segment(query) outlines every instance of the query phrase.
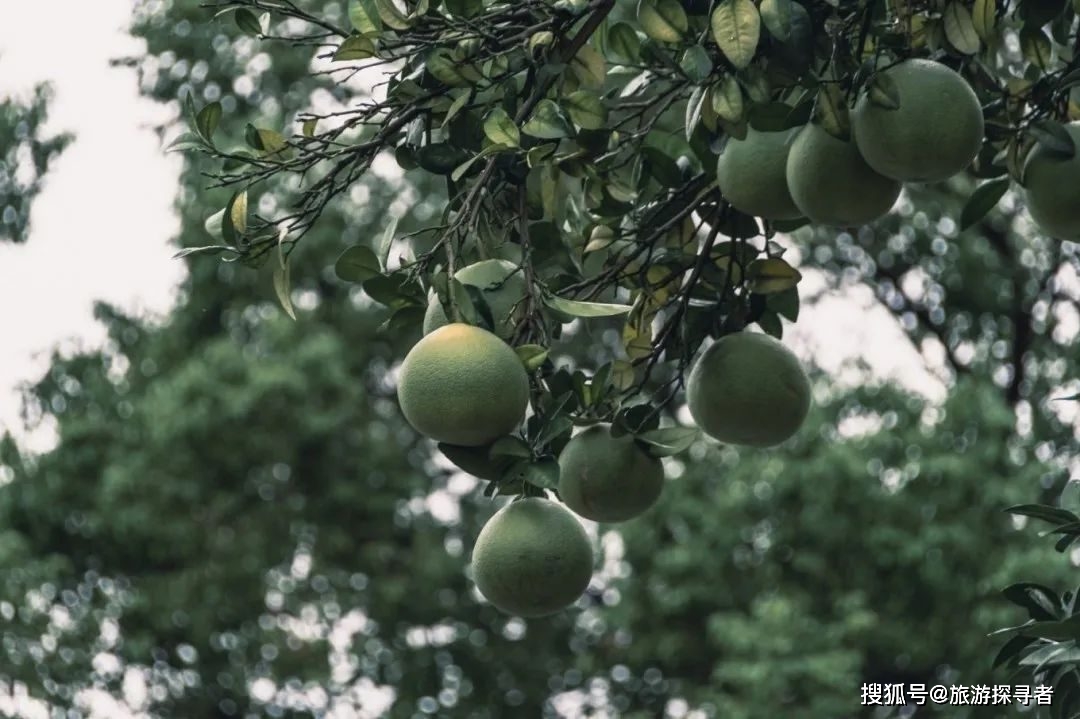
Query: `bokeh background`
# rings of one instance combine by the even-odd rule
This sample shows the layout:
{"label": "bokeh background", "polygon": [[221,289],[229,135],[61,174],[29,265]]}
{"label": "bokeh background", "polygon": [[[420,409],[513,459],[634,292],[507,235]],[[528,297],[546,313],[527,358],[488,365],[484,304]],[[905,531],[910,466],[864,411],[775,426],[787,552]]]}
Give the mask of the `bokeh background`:
{"label": "bokeh background", "polygon": [[[293,259],[295,323],[278,308],[268,274],[208,258],[170,259],[180,247],[210,244],[203,222],[227,197],[207,187],[198,159],[162,152],[180,130],[180,96],[223,101],[226,132],[241,133],[244,123],[290,128],[298,111],[348,102],[349,94],[313,76],[309,51],[257,42],[188,0],[101,0],[91,3],[6,3],[0,7],[0,511],[0,717],[720,717],[729,718],[910,716],[859,707],[862,682],[971,684],[1009,681],[989,668],[1000,641],[987,633],[1025,619],[999,592],[1016,580],[1074,586],[1078,556],[1062,557],[1026,523],[1001,511],[1010,504],[1055,500],[1076,466],[1077,403],[1051,400],[1080,391],[1078,246],[1040,238],[1012,195],[980,226],[960,234],[954,219],[970,188],[963,179],[905,194],[892,216],[854,235],[803,232],[786,239],[802,273],[803,314],[784,336],[813,372],[816,406],[799,437],[774,451],[743,451],[703,441],[667,465],[669,480],[659,506],[620,527],[588,525],[601,561],[590,589],[572,610],[540,621],[507,618],[480,600],[467,575],[470,546],[486,518],[498,507],[403,423],[394,399],[393,370],[419,331],[379,332],[385,313],[330,269],[342,248],[377,236],[392,217],[414,230],[441,210],[441,189],[387,159],[326,216]],[[614,338],[603,326],[567,332],[577,358],[609,352]],[[936,713],[952,717],[1017,716],[1011,707],[946,707]],[[319,13],[344,16],[343,1],[304,3]],[[252,199],[270,213],[289,188]]]}

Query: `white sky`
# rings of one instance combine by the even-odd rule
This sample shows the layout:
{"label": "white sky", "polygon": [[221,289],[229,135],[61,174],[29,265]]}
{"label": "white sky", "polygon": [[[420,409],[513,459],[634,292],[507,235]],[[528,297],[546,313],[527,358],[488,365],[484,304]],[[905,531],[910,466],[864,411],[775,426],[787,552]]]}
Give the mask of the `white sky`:
{"label": "white sky", "polygon": [[[64,3],[64,22],[55,22],[56,7],[54,3],[0,1],[5,4],[0,25],[0,94],[26,94],[39,81],[50,81],[56,91],[48,129],[74,132],[76,141],[58,158],[32,211],[30,240],[24,245],[0,244],[0,392],[0,422],[18,434],[28,449],[47,449],[53,438],[47,427],[32,436],[22,430],[16,386],[40,376],[51,348],[100,343],[103,330],[92,318],[92,302],[101,299],[144,312],[163,313],[170,308],[185,265],[171,258],[178,219],[172,207],[182,157],[164,154],[150,126],[168,117],[168,110],[138,96],[135,74],[131,69],[110,67],[108,59],[140,52],[141,43],[126,34],[132,5],[130,0],[102,0]],[[815,307],[807,307],[799,324],[788,329],[797,348],[832,371],[861,352],[876,371],[940,397],[940,391],[887,311],[874,305],[868,293],[860,297],[830,297]],[[50,27],[49,42],[27,28]]]}

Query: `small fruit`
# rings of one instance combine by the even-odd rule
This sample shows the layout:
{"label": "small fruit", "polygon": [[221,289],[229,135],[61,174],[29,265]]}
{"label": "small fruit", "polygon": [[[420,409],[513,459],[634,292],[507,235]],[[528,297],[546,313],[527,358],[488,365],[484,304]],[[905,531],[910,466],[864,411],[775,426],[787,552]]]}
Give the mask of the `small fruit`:
{"label": "small fruit", "polygon": [[787,182],[793,200],[802,213],[813,222],[825,225],[844,227],[866,224],[889,212],[901,192],[901,184],[876,172],[866,163],[854,142],[842,140],[830,134],[819,125],[810,123],[800,131],[790,149],[786,169]]}
{"label": "small fruit", "polygon": [[943,64],[925,59],[908,59],[881,72],[896,89],[899,107],[890,108],[872,100],[868,92],[860,95],[852,114],[852,129],[858,148],[869,166],[880,174],[902,182],[933,182],[943,180],[965,169],[976,157],[983,142],[984,120],[978,97],[962,76]]}
{"label": "small fruit", "polygon": [[788,189],[786,174],[786,169],[791,131],[775,132],[762,132],[749,127],[745,139],[730,138],[720,153],[717,168],[717,181],[724,198],[735,208],[745,213],[772,220],[795,219],[801,217],[801,212],[795,204]]}
{"label": "small fruit", "polygon": [[572,604],[588,586],[593,570],[593,555],[589,538],[578,520],[568,511],[554,502],[540,498],[526,498],[511,503],[500,510],[484,525],[476,541],[472,557],[473,575],[478,589],[488,601],[503,612],[524,617],[538,617],[554,613]]}
{"label": "small fruit", "polygon": [[[524,311],[523,299],[527,292],[524,276],[519,267],[510,261],[499,259],[490,259],[471,264],[457,271],[454,276],[460,283],[481,289],[491,311],[495,334],[505,340],[510,339]],[[449,323],[447,316],[438,298],[433,296],[429,301],[423,321],[423,331],[425,335]]]}
{"label": "small fruit", "polygon": [[1026,203],[1031,216],[1045,233],[1057,239],[1080,240],[1080,122],[1073,122],[1066,125],[1066,130],[1073,140],[1076,151],[1071,158],[1065,159],[1049,151],[1041,145],[1037,145],[1025,164],[1024,179]]}
{"label": "small fruit", "polygon": [[460,446],[479,446],[488,444],[513,430],[523,419],[529,396],[528,378],[522,362],[512,348],[493,334],[483,329],[455,322],[440,328],[422,338],[407,354],[401,366],[397,393],[405,419],[419,432],[437,441]]}
{"label": "small fruit", "polygon": [[777,445],[794,435],[806,418],[810,404],[810,386],[807,376],[795,355],[780,342],[766,334],[741,332],[721,337],[705,351],[692,370],[688,381],[687,395],[690,412],[698,426],[711,437],[726,443],[762,447]]}
{"label": "small fruit", "polygon": [[663,488],[664,472],[661,460],[651,456],[627,434],[617,438],[611,436],[610,425],[595,425],[572,437],[559,456],[560,474],[559,493],[566,506],[582,517],[600,522],[616,522],[628,520],[641,514],[651,507],[659,497]]}

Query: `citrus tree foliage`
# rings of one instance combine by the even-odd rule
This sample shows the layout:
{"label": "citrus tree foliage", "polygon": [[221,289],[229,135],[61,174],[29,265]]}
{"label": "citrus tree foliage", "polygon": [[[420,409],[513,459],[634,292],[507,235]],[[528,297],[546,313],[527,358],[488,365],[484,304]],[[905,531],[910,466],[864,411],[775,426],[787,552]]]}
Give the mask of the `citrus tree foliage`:
{"label": "citrus tree foliage", "polygon": [[[270,127],[225,113],[220,103],[184,103],[190,129],[174,146],[199,150],[220,161],[210,176],[233,194],[208,225],[223,242],[196,249],[257,265],[273,256],[276,289],[288,306],[289,256],[327,207],[383,159],[443,180],[448,198],[442,215],[416,233],[402,235],[390,222],[341,256],[336,271],[393,311],[391,324],[415,324],[432,293],[451,317],[490,327],[491,313],[482,293],[454,280],[455,271],[485,257],[503,257],[519,265],[525,281],[524,311],[512,340],[535,375],[536,420],[527,430],[531,457],[553,457],[571,426],[565,417],[614,420],[620,431],[655,431],[657,412],[633,406],[645,398],[657,408],[678,395],[687,366],[703,341],[755,323],[777,337],[798,314],[798,272],[783,257],[786,244],[775,232],[795,229],[800,223],[762,221],[734,209],[716,187],[716,154],[727,139],[814,122],[837,137],[850,137],[848,110],[859,98],[896,110],[901,98],[886,69],[907,57],[932,57],[958,69],[979,97],[986,123],[985,141],[970,174],[990,180],[973,191],[955,218],[965,228],[979,222],[1022,175],[1025,159],[1035,145],[1065,158],[1076,152],[1063,124],[1078,112],[1070,92],[1077,80],[1071,32],[1076,10],[1063,2],[978,3],[773,2],[583,1],[509,3],[358,0],[328,17],[315,8],[244,0],[214,3],[204,22],[230,22],[284,54],[313,58],[315,72],[332,81],[345,102],[330,113],[308,106],[288,121]],[[621,341],[592,372],[564,372],[548,359],[565,320],[617,316]],[[250,189],[288,177],[288,204],[272,214],[251,210]],[[685,435],[654,438],[676,452]]]}
{"label": "citrus tree foliage", "polygon": [[50,164],[71,140],[69,135],[58,135],[48,138],[42,137],[41,126],[46,122],[49,93],[47,86],[37,86],[28,104],[15,97],[4,97],[0,103],[0,200],[0,241],[23,242],[27,237],[31,204],[38,192]]}

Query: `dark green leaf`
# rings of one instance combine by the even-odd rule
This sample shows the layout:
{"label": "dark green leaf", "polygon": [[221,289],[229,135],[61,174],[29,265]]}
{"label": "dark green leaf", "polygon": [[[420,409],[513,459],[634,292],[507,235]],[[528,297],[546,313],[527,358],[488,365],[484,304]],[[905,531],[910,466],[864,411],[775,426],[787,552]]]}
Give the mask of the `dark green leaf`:
{"label": "dark green leaf", "polygon": [[235,21],[238,27],[244,32],[256,36],[262,35],[262,29],[259,21],[255,14],[246,8],[239,8],[235,14]]}
{"label": "dark green leaf", "polygon": [[342,280],[348,282],[363,282],[383,272],[378,258],[370,248],[364,245],[355,245],[348,248],[340,255],[335,264],[335,273]]}
{"label": "dark green leaf", "polygon": [[657,458],[679,454],[689,448],[700,436],[699,430],[694,427],[664,427],[643,432],[635,435],[635,440],[643,444],[648,453]]}
{"label": "dark green leaf", "polygon": [[981,185],[974,191],[965,205],[961,214],[960,227],[961,231],[968,229],[977,223],[994,208],[1008,189],[1010,182],[1008,178],[988,182]]}

